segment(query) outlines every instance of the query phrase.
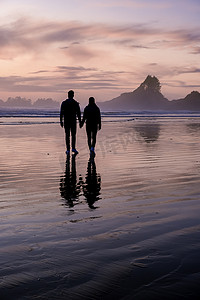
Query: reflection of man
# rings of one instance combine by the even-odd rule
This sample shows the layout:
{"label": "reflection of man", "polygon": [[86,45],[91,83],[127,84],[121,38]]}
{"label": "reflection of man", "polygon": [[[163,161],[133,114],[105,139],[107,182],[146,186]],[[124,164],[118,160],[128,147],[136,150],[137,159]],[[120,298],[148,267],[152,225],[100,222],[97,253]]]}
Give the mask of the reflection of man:
{"label": "reflection of man", "polygon": [[83,193],[87,201],[89,207],[93,209],[95,209],[94,205],[95,201],[99,200],[100,198],[101,183],[101,179],[100,175],[96,173],[96,165],[94,160],[89,160],[88,163],[87,173],[86,175],[85,182],[83,186]]}
{"label": "reflection of man", "polygon": [[89,104],[85,107],[83,117],[81,124],[81,128],[86,120],[86,129],[88,141],[88,146],[91,154],[95,155],[95,151],[96,139],[97,131],[101,129],[101,116],[99,107],[96,105],[95,100],[93,97],[90,97],[89,100]]}
{"label": "reflection of man", "polygon": [[77,183],[76,169],[76,156],[73,155],[71,159],[71,171],[70,168],[70,158],[71,157],[67,156],[66,167],[65,176],[61,178],[60,183],[60,191],[61,197],[65,199],[67,201],[67,205],[70,207],[73,207],[74,205],[74,201],[78,200],[80,193],[80,185],[81,184]]}
{"label": "reflection of man", "polygon": [[[78,152],[75,147],[76,141],[76,120],[77,116],[80,124],[81,120],[81,115],[79,103],[75,100],[73,99],[74,97],[74,91],[70,90],[68,93],[68,99],[62,102],[60,112],[60,124],[62,128],[64,125],[65,131],[66,147],[67,149],[66,154],[69,155],[70,153],[70,134],[71,132],[72,146],[72,151],[74,154],[78,154]],[[64,119],[64,124],[63,123],[63,117]]]}

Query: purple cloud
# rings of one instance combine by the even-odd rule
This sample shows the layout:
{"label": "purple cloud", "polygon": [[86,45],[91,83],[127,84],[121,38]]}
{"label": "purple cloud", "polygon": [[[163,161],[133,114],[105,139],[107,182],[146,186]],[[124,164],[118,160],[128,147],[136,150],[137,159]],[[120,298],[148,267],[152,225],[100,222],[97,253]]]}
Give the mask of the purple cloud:
{"label": "purple cloud", "polygon": [[11,56],[15,57],[25,51],[32,53],[33,52],[45,52],[49,47],[60,43],[60,48],[69,55],[77,57],[88,58],[95,54],[90,45],[94,43],[114,44],[117,43],[123,47],[123,45],[128,45],[134,48],[143,48],[148,49],[154,47],[178,47],[182,45],[197,47],[196,44],[200,42],[200,32],[199,28],[189,30],[189,29],[176,30],[167,32],[161,29],[156,29],[150,26],[150,24],[137,24],[126,26],[121,25],[115,26],[103,24],[86,24],[79,22],[45,22],[39,23],[26,19],[20,19],[13,23],[0,27],[0,57],[6,56],[6,50]]}

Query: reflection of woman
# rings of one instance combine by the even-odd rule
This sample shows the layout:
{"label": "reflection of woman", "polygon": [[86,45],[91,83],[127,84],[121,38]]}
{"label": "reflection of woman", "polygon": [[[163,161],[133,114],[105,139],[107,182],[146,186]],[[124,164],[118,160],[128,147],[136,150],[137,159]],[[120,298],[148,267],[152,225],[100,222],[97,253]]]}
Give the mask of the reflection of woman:
{"label": "reflection of woman", "polygon": [[71,167],[71,172],[70,169],[70,158],[71,157],[67,156],[66,165],[66,169],[64,177],[61,178],[60,183],[60,191],[61,197],[65,199],[66,200],[66,204],[70,207],[73,207],[74,205],[74,201],[78,200],[80,193],[80,185],[79,181],[77,184],[76,167],[76,156],[74,155],[72,156]]}
{"label": "reflection of woman", "polygon": [[95,209],[95,208],[93,205],[95,202],[96,201],[100,199],[101,182],[101,178],[99,174],[96,173],[96,165],[94,160],[89,160],[88,163],[87,173],[86,175],[85,182],[83,185],[83,193],[90,208]]}
{"label": "reflection of woman", "polygon": [[99,107],[95,104],[95,99],[92,97],[90,97],[89,100],[89,104],[85,107],[82,121],[81,122],[81,127],[83,126],[85,121],[86,121],[86,129],[88,142],[88,146],[91,154],[95,155],[95,151],[96,139],[97,131],[101,129],[101,116]]}

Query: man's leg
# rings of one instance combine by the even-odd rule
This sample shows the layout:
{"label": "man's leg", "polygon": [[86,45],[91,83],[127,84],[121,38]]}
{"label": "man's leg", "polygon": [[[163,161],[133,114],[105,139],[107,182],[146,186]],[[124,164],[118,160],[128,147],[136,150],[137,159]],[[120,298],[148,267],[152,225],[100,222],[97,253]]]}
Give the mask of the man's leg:
{"label": "man's leg", "polygon": [[72,144],[72,148],[73,150],[76,149],[76,124],[74,124],[71,126],[71,130]]}
{"label": "man's leg", "polygon": [[70,151],[70,127],[66,125],[65,126],[65,138],[67,151]]}

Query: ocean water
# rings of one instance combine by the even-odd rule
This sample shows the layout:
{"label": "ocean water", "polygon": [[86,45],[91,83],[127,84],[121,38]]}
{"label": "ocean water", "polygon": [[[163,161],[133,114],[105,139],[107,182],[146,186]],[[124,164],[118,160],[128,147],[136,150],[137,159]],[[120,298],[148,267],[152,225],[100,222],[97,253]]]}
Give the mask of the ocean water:
{"label": "ocean water", "polygon": [[200,144],[200,115],[196,113],[120,112],[102,113],[102,129],[98,134],[95,160],[90,160],[86,139],[85,128],[77,130],[77,147],[79,154],[75,157],[66,158],[65,153],[64,131],[59,125],[59,111],[0,111],[0,222],[0,291],[1,299],[153,299],[197,299],[199,294],[200,266]]}

